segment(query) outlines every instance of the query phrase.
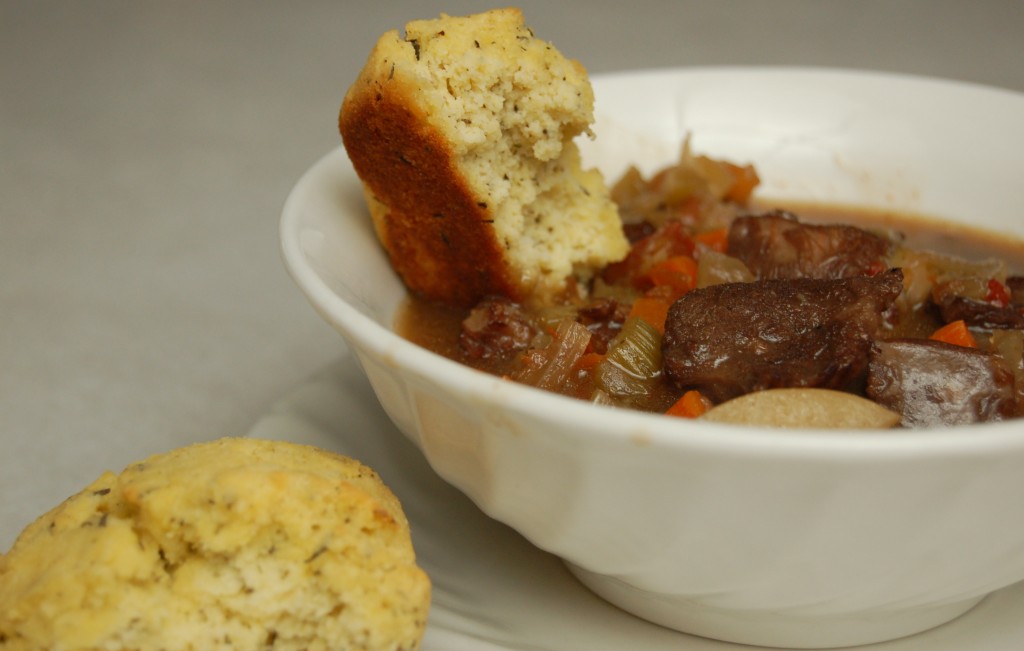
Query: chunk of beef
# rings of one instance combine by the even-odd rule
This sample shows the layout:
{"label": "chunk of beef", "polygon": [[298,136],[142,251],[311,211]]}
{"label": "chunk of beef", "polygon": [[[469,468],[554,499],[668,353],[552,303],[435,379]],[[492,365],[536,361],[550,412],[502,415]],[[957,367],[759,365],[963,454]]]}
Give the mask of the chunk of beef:
{"label": "chunk of beef", "polygon": [[995,330],[991,333],[989,350],[1001,357],[1013,374],[1018,416],[1024,416],[1024,330],[1011,329]]}
{"label": "chunk of beef", "polygon": [[871,349],[866,393],[870,398],[902,415],[902,424],[907,427],[945,426],[1002,420],[1015,416],[1016,408],[1013,374],[1001,357],[977,349],[920,339],[898,339],[875,342]]}
{"label": "chunk of beef", "polygon": [[1010,299],[1012,303],[1024,304],[1024,276],[1009,276],[1006,280],[1006,286],[1010,293],[1011,297]]}
{"label": "chunk of beef", "polygon": [[645,220],[640,222],[623,223],[623,231],[628,241],[633,244],[653,234],[657,228],[650,222]]}
{"label": "chunk of beef", "polygon": [[611,298],[599,298],[579,309],[577,320],[591,331],[590,351],[600,354],[606,353],[610,342],[619,334],[629,312],[630,306]]}
{"label": "chunk of beef", "polygon": [[817,387],[846,389],[864,379],[871,341],[883,321],[883,316],[902,290],[902,271],[894,269],[875,276],[840,279],[792,279],[723,284],[694,290],[679,299],[669,311],[663,343],[665,374],[681,389],[696,388],[716,402],[752,391],[776,387]]}
{"label": "chunk of beef", "polygon": [[765,215],[740,217],[733,221],[728,234],[728,254],[741,259],[759,279],[800,278],[841,278],[874,274],[885,269],[884,259],[890,249],[890,241],[869,231],[846,225],[815,225],[800,223],[792,213],[776,211]]}
{"label": "chunk of beef", "polygon": [[481,359],[507,357],[526,348],[537,333],[537,328],[529,316],[520,305],[504,297],[490,297],[484,299],[473,308],[467,318],[463,320],[459,340],[460,346],[466,355],[472,358]]}
{"label": "chunk of beef", "polygon": [[943,320],[948,323],[962,319],[967,325],[985,329],[1024,329],[1024,304],[1013,303],[1002,305],[947,293],[938,293],[933,297],[939,309]]}

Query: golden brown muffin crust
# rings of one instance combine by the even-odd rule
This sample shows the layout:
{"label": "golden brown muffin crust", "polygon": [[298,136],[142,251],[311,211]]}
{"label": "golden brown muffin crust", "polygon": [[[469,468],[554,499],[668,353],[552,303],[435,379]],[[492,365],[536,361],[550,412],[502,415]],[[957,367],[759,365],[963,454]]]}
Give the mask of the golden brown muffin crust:
{"label": "golden brown muffin crust", "polygon": [[394,30],[381,35],[358,78],[345,95],[339,117],[339,130],[364,192],[377,235],[390,257],[391,263],[411,291],[448,304],[469,305],[490,294],[546,302],[626,253],[628,247],[617,212],[599,171],[583,169],[574,137],[588,132],[593,118],[593,93],[582,65],[561,55],[553,46],[534,37],[518,9],[500,9],[473,15],[409,22],[404,37]]}
{"label": "golden brown muffin crust", "polygon": [[258,439],[223,439],[169,451],[132,465],[117,475],[109,472],[26,528],[7,555],[0,556],[0,651],[96,651],[140,651],[147,648],[168,651],[324,651],[416,649],[423,635],[430,602],[430,581],[416,564],[408,524],[398,501],[373,470],[356,461],[312,447]]}
{"label": "golden brown muffin crust", "polygon": [[467,305],[492,292],[520,299],[521,289],[505,261],[486,204],[480,206],[454,165],[454,155],[444,137],[432,128],[401,87],[362,76],[339,116],[339,129],[354,167],[366,185],[367,198],[378,234],[388,253],[392,265],[412,291],[456,304]]}

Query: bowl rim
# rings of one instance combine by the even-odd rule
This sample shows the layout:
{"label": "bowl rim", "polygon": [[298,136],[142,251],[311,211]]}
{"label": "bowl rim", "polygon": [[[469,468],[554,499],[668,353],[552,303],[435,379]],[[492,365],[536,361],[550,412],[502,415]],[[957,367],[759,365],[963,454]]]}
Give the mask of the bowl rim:
{"label": "bowl rim", "polygon": [[[485,404],[501,399],[501,408],[524,414],[544,414],[566,437],[601,441],[605,444],[678,449],[700,448],[765,455],[831,457],[840,452],[850,458],[946,456],[987,454],[997,450],[1024,449],[1024,419],[927,429],[877,430],[796,428],[788,429],[676,419],[662,415],[594,404],[506,380],[475,370],[414,344],[363,313],[333,292],[305,257],[299,240],[304,202],[338,165],[355,183],[359,183],[341,143],[305,170],[286,198],[279,223],[280,250],[286,270],[320,316],[337,328],[359,355],[363,350],[396,363],[399,358],[419,383],[436,384]],[[944,78],[842,68],[794,66],[703,66],[647,68],[590,75],[597,94],[606,86],[641,76],[674,77],[683,74],[786,76],[838,76],[899,84],[930,84],[972,93],[989,93],[1024,104],[1024,94],[1010,90]]]}
{"label": "bowl rim", "polygon": [[953,91],[998,95],[1009,101],[1024,102],[1024,92],[1004,87],[949,77],[886,70],[831,66],[768,64],[711,64],[691,66],[656,66],[632,69],[613,70],[589,74],[596,92],[600,92],[600,86],[611,83],[620,83],[628,79],[708,75],[731,76],[744,76],[824,78],[835,80],[842,78],[867,83],[879,83],[913,85],[947,89]]}

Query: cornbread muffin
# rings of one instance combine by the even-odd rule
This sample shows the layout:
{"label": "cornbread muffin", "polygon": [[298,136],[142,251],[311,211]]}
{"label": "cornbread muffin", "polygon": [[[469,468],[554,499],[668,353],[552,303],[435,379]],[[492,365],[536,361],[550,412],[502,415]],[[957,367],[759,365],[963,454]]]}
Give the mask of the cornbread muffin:
{"label": "cornbread muffin", "polygon": [[578,62],[565,58],[550,44],[534,37],[518,9],[503,9],[462,17],[449,16],[407,23],[404,36],[390,30],[379,39],[358,79],[346,93],[339,117],[340,134],[361,181],[378,236],[408,288],[424,297],[466,306],[489,294],[544,302],[574,284],[568,278],[586,280],[596,269],[625,256],[628,247],[617,211],[600,172],[583,169],[574,137],[588,132],[593,119],[593,93],[585,70]]}
{"label": "cornbread muffin", "polygon": [[355,461],[307,446],[253,439],[224,439],[160,454],[126,468],[121,475],[107,473],[26,528],[7,555],[0,557],[0,649],[204,651],[263,649],[288,650],[414,650],[424,631],[430,599],[429,579],[416,565],[407,522],[396,498],[371,469]]}

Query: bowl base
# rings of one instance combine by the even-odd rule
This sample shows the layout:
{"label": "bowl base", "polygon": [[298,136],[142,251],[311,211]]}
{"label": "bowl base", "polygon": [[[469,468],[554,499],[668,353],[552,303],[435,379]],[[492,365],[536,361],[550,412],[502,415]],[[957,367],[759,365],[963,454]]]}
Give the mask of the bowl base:
{"label": "bowl base", "polygon": [[886,641],[922,632],[950,621],[967,612],[982,600],[983,596],[955,602],[890,611],[839,613],[828,616],[811,616],[783,610],[750,611],[717,608],[687,597],[653,593],[636,588],[616,578],[592,573],[570,563],[566,563],[571,572],[587,587],[603,599],[632,614],[657,624],[689,634],[729,642],[759,646],[795,649],[817,649],[855,646]]}

